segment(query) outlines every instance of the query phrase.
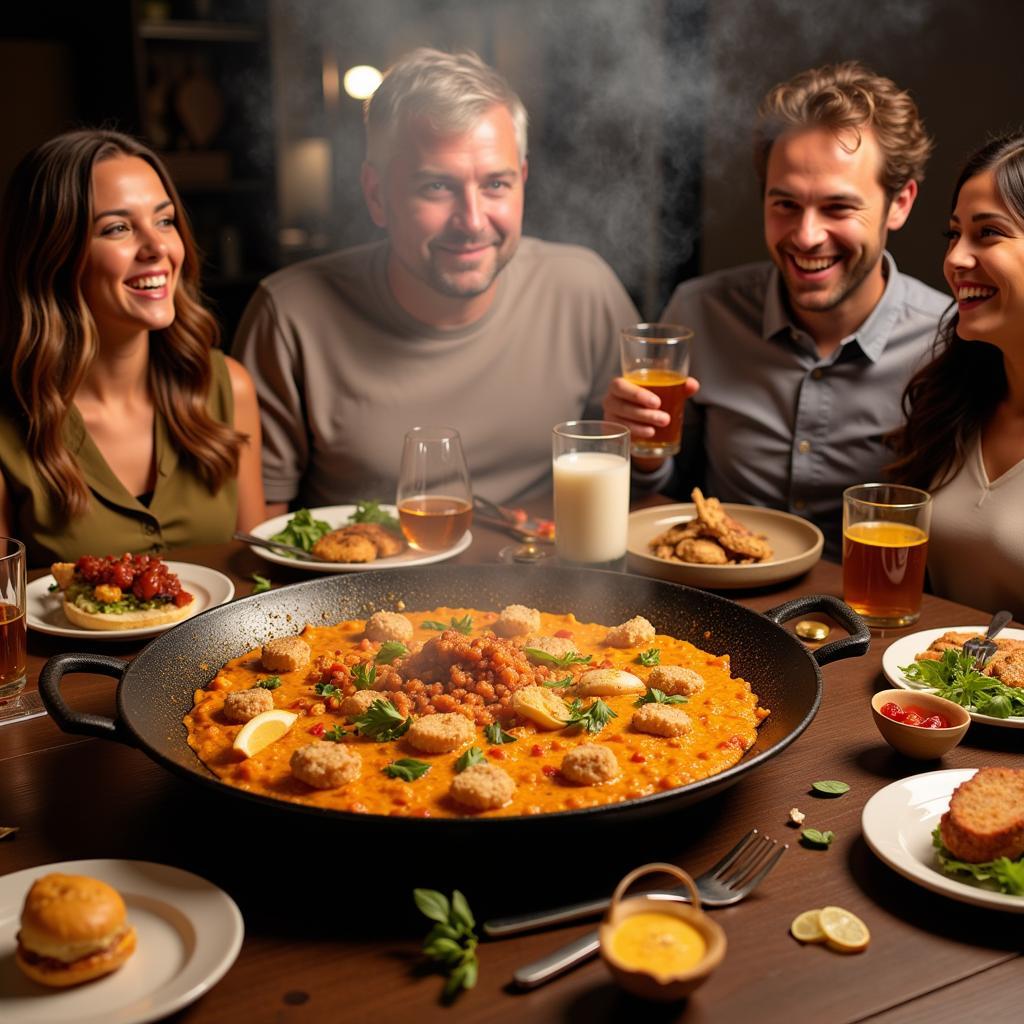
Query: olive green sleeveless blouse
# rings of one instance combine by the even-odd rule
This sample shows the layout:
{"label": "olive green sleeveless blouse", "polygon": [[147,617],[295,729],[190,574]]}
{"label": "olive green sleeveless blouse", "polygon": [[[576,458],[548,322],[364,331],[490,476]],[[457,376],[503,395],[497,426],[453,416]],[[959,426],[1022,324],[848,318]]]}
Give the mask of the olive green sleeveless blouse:
{"label": "olive green sleeveless blouse", "polygon": [[[72,407],[65,425],[65,444],[75,457],[91,492],[91,502],[85,514],[70,522],[64,519],[25,448],[23,431],[6,411],[0,412],[0,462],[11,503],[11,530],[26,545],[29,567],[44,566],[55,560],[73,561],[85,554],[160,553],[169,548],[227,541],[235,528],[237,513],[237,480],[231,479],[215,495],[179,458],[160,412],[155,416],[154,441],[157,472],[154,492],[148,507],[139,502],[113,473],[86,430],[78,410]],[[216,349],[211,354],[213,372],[208,403],[210,414],[221,423],[234,423],[233,394],[224,355]]]}

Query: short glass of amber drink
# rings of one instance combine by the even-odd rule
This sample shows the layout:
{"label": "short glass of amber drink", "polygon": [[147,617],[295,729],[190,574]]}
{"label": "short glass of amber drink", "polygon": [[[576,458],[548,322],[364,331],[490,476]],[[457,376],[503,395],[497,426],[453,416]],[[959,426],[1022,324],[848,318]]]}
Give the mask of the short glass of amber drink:
{"label": "short glass of amber drink", "polygon": [[914,623],[919,618],[927,558],[932,502],[928,492],[908,486],[872,483],[850,487],[843,492],[843,598],[871,627],[896,628]]}
{"label": "short glass of amber drink", "polygon": [[26,556],[24,544],[15,539],[0,536],[0,698],[12,697],[25,687],[27,651],[26,607]]}
{"label": "short glass of amber drink", "polygon": [[632,440],[632,451],[635,456],[657,458],[674,455],[680,450],[685,386],[688,374],[690,343],[693,337],[693,330],[679,325],[660,323],[643,323],[620,330],[620,350],[622,374],[625,379],[655,393],[661,400],[661,410],[670,415],[669,425],[654,428],[653,437]]}
{"label": "short glass of amber drink", "polygon": [[401,529],[411,547],[424,552],[436,552],[450,549],[464,536],[471,523],[473,503],[468,470],[458,431],[447,427],[416,427],[406,432],[398,482],[396,501]]}

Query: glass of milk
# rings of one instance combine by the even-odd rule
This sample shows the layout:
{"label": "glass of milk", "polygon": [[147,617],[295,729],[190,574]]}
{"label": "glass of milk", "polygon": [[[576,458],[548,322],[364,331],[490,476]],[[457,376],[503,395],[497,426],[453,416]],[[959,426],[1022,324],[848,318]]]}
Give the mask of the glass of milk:
{"label": "glass of milk", "polygon": [[630,436],[628,428],[608,421],[584,420],[560,423],[553,428],[552,443],[556,550],[560,561],[591,566],[614,562],[625,557],[627,547],[630,477]]}

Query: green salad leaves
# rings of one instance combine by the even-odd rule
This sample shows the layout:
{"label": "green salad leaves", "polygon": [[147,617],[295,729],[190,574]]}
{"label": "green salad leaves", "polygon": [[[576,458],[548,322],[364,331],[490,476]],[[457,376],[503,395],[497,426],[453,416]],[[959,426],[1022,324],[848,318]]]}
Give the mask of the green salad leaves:
{"label": "green salad leaves", "polygon": [[959,650],[951,649],[944,651],[941,660],[922,660],[899,668],[906,678],[921,687],[932,688],[937,695],[953,701],[970,711],[1001,719],[1024,714],[1024,688],[1009,686],[976,670],[973,658]]}
{"label": "green salad leaves", "polygon": [[961,861],[954,858],[942,841],[940,828],[936,827],[931,836],[937,859],[944,872],[952,876],[968,876],[979,882],[990,883],[1000,892],[1018,896],[1024,896],[1024,858],[1013,860],[1005,856],[988,862],[974,863]]}
{"label": "green salad leaves", "polygon": [[314,519],[311,512],[307,509],[300,509],[288,520],[284,528],[279,532],[271,536],[271,540],[289,544],[299,547],[308,552],[318,540],[332,529],[331,525],[325,521]]}

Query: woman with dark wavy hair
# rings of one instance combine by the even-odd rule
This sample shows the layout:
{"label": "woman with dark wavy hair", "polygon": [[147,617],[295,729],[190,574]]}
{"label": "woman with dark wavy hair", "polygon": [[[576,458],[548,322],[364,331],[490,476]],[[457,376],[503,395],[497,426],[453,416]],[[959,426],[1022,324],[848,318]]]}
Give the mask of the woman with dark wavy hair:
{"label": "woman with dark wavy hair", "polygon": [[928,567],[934,591],[940,595],[990,612],[1003,607],[1024,611],[1024,132],[991,140],[970,158],[955,187],[944,272],[957,305],[940,326],[932,361],[911,379],[902,399],[907,422],[894,438],[898,458],[889,468],[894,480],[931,490],[934,500]]}
{"label": "woman with dark wavy hair", "polygon": [[198,254],[179,197],[164,167],[152,151],[127,135],[89,129],[60,135],[27,154],[13,174],[0,213],[0,346],[4,369],[0,412],[0,531],[25,541],[31,565],[95,554],[159,551],[167,547],[227,540],[236,528],[248,529],[264,517],[259,420],[254,387],[244,367],[220,353],[218,325],[200,301]]}

